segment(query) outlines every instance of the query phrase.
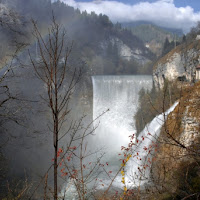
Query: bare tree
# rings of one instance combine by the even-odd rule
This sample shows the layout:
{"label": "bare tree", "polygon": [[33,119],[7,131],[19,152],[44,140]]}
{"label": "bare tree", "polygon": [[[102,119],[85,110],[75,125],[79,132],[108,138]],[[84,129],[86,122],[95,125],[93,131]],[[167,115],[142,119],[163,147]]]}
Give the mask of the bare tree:
{"label": "bare tree", "polygon": [[37,75],[44,83],[46,87],[47,91],[47,98],[44,98],[48,106],[51,111],[52,119],[52,126],[49,130],[53,133],[54,159],[54,199],[56,200],[58,197],[58,153],[59,141],[68,133],[61,134],[62,127],[65,122],[70,111],[69,106],[69,102],[72,94],[73,94],[75,87],[80,80],[81,76],[81,70],[74,68],[75,69],[70,68],[68,63],[70,54],[72,49],[72,44],[66,47],[66,33],[62,26],[57,23],[54,17],[53,18],[52,24],[48,34],[47,38],[43,38],[39,30],[35,21],[32,21],[34,28],[34,35],[37,41],[39,49],[39,60],[34,60],[29,51],[30,60],[33,66]]}

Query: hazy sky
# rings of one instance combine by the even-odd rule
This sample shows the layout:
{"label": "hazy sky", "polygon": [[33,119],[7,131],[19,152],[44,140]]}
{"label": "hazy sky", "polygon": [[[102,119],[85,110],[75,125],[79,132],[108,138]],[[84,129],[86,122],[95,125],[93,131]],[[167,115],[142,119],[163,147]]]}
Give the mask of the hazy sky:
{"label": "hazy sky", "polygon": [[200,21],[200,0],[117,0],[97,0],[93,1],[89,0],[60,0],[67,4],[76,8],[78,8],[82,11],[86,10],[88,12],[94,11],[98,14],[102,13],[108,15],[113,22],[128,22],[141,20],[154,22],[155,24],[167,27],[174,28],[181,28],[185,33],[193,26],[194,26],[197,21]]}

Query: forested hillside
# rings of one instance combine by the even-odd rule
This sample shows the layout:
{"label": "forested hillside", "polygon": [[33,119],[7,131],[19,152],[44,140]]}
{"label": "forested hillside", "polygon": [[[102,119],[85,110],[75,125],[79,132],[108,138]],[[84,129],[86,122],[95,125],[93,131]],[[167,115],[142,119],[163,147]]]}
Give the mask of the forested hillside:
{"label": "forested hillside", "polygon": [[142,40],[147,47],[154,53],[158,56],[160,56],[162,53],[162,48],[163,50],[165,40],[168,39],[170,43],[171,42],[174,41],[179,42],[180,40],[180,38],[183,34],[181,30],[177,29],[169,29],[162,27],[157,26],[153,24],[145,22],[136,23],[129,23],[123,24],[125,28],[126,27],[129,28],[132,32],[135,35]]}
{"label": "forested hillside", "polygon": [[[96,15],[94,12],[90,13],[85,12],[81,13],[80,11],[68,6],[60,1],[51,4],[50,0],[21,1],[15,0],[11,3],[10,1],[6,1],[5,8],[15,13],[18,17],[21,25],[22,25],[20,18],[23,18],[23,33],[29,39],[25,40],[31,44],[35,41],[32,35],[32,24],[30,23],[30,19],[36,20],[39,27],[43,35],[47,34],[47,28],[50,23],[51,25],[52,12],[58,22],[62,24],[66,29],[68,35],[69,41],[73,41],[74,45],[72,53],[72,57],[86,63],[88,71],[92,74],[151,74],[151,62],[154,58],[154,54],[150,50],[146,48],[143,42],[129,30],[121,27],[119,24],[113,24],[106,15]],[[2,37],[10,38],[11,37],[2,33]],[[25,34],[24,30],[28,30]]]}

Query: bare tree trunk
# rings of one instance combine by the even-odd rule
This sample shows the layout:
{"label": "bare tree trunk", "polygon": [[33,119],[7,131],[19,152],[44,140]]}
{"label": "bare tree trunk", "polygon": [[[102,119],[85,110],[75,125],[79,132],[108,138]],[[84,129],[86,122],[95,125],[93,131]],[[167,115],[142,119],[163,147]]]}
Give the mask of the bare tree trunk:
{"label": "bare tree trunk", "polygon": [[57,159],[58,145],[58,123],[56,119],[55,123],[54,132],[54,200],[57,200],[57,192],[58,188],[57,184],[58,186],[57,182],[58,184],[57,175],[58,177],[57,169],[58,163],[57,165],[58,161]]}
{"label": "bare tree trunk", "polygon": [[[70,78],[66,81],[67,73],[71,73],[68,64],[68,59],[71,52],[72,46],[66,47],[65,39],[66,35],[65,31],[60,25],[56,23],[54,16],[53,17],[53,22],[51,27],[49,30],[48,38],[44,39],[38,29],[37,25],[33,20],[34,30],[34,35],[36,39],[39,50],[39,57],[35,61],[29,52],[30,59],[32,64],[39,79],[43,81],[47,89],[47,95],[44,99],[48,106],[51,112],[52,120],[52,133],[53,137],[54,157],[54,164],[53,162],[54,170],[53,175],[54,179],[53,192],[54,200],[58,200],[58,169],[59,159],[58,161],[59,153],[59,142],[63,137],[60,133],[65,121],[67,120],[67,116],[69,112],[69,108],[68,108],[70,97],[73,93],[76,84],[80,81],[81,75],[81,71],[75,69]],[[37,61],[39,58],[39,62]]]}

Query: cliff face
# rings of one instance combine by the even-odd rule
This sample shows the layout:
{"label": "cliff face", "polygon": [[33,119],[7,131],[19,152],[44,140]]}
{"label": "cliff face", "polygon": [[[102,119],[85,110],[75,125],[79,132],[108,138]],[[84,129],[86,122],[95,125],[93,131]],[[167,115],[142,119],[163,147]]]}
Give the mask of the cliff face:
{"label": "cliff face", "polygon": [[100,43],[100,47],[102,48],[102,51],[106,51],[107,48],[110,43],[117,49],[119,55],[122,59],[130,61],[132,59],[136,61],[140,64],[145,64],[151,61],[147,55],[148,55],[149,51],[148,49],[143,47],[144,48],[134,47],[130,45],[125,44],[124,41],[117,37],[112,37],[107,40],[105,40]]}
{"label": "cliff face", "polygon": [[175,196],[180,195],[178,196],[184,197],[192,193],[199,192],[200,188],[200,131],[200,114],[199,109],[200,103],[200,81],[192,87],[187,88],[184,92],[181,99],[180,98],[179,104],[175,109],[169,116],[165,124],[162,129],[160,137],[158,143],[158,150],[156,154],[156,160],[153,164],[152,171],[152,177],[155,184],[165,187],[165,192],[167,191]]}
{"label": "cliff face", "polygon": [[155,65],[153,71],[153,76],[154,82],[156,87],[161,88],[162,88],[164,84],[164,80],[167,79],[170,81],[177,80],[184,80],[191,81],[189,82],[195,81],[196,71],[196,67],[199,65],[200,61],[200,41],[196,40],[188,44],[186,43],[183,44],[178,46],[158,61]]}

